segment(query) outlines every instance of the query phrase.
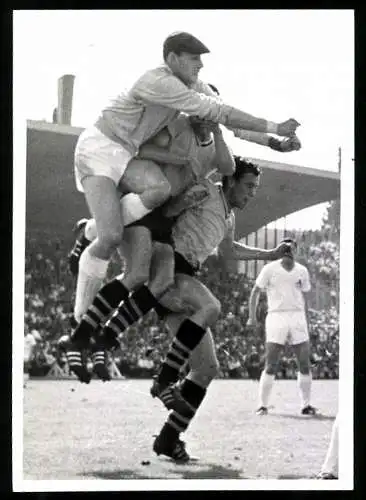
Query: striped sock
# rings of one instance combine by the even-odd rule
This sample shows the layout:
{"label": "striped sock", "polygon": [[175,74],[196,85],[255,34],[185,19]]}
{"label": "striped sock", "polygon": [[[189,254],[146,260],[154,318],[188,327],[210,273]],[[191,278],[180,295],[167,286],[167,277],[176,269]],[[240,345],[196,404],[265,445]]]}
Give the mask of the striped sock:
{"label": "striped sock", "polygon": [[169,416],[166,424],[173,428],[179,433],[183,432],[187,429],[197,410],[201,404],[206,394],[206,389],[203,388],[190,380],[185,380],[181,387],[181,394],[187,403],[189,403],[190,409],[183,414],[176,411],[172,411]]}
{"label": "striped sock", "polygon": [[89,340],[91,336],[95,331],[105,320],[112,310],[116,308],[124,299],[128,297],[129,291],[118,279],[114,279],[103,287],[99,291],[87,311],[83,316],[79,324],[73,332],[72,339],[77,343],[84,343]]}
{"label": "striped sock", "polygon": [[119,334],[124,331],[136,322],[157,305],[158,303],[156,299],[145,285],[144,285],[134,292],[127,298],[124,301],[118,308],[107,322],[103,330],[103,336],[108,345],[116,340]]}
{"label": "striped sock", "polygon": [[182,323],[171,345],[157,377],[157,382],[163,387],[177,381],[179,377],[179,373],[181,369],[187,361],[192,351],[199,343],[204,335],[206,330],[189,319],[185,319]]}

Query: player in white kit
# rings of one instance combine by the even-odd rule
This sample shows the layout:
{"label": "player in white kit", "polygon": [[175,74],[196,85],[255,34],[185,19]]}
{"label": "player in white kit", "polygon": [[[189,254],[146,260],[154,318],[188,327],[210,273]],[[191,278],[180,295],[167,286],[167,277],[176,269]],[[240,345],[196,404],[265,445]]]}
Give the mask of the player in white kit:
{"label": "player in white kit", "polygon": [[265,323],[266,341],[265,367],[261,375],[259,386],[259,406],[256,414],[268,414],[268,405],[280,355],[286,342],[291,344],[296,356],[299,370],[297,379],[301,398],[302,407],[301,414],[306,415],[315,415],[316,409],[310,405],[311,386],[312,380],[310,368],[310,348],[308,328],[306,299],[304,294],[310,291],[311,287],[308,270],[302,265],[295,261],[295,256],[297,245],[293,239],[286,237],[283,241],[290,243],[290,252],[281,259],[268,264],[263,267],[257,278],[249,299],[249,315],[247,326],[255,326],[257,321],[256,314],[257,301],[262,290],[266,292],[268,301],[268,312]]}

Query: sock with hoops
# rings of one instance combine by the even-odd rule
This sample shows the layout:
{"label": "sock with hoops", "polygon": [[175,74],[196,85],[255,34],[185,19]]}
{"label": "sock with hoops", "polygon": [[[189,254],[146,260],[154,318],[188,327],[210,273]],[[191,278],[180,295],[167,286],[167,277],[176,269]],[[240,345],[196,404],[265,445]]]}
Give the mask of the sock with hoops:
{"label": "sock with hoops", "polygon": [[179,372],[188,359],[191,353],[205,335],[206,329],[198,325],[189,319],[185,319],[180,326],[178,331],[171,345],[157,377],[157,381],[163,388],[177,381],[179,377]]}
{"label": "sock with hoops", "polygon": [[107,347],[114,344],[120,333],[124,331],[136,322],[152,309],[155,308],[159,308],[160,305],[147,286],[144,285],[131,294],[118,308],[107,322],[102,333],[105,343]]}
{"label": "sock with hoops", "polygon": [[105,320],[114,308],[115,309],[129,294],[129,290],[124,286],[120,280],[114,279],[99,290],[87,312],[83,315],[82,319],[74,331],[72,337],[73,340],[77,343],[85,344],[96,330]]}
{"label": "sock with hoops", "polygon": [[178,434],[185,431],[187,429],[197,410],[201,404],[206,394],[206,390],[194,382],[188,379],[186,379],[183,383],[180,390],[181,394],[184,399],[189,405],[189,409],[184,412],[172,411],[169,416],[166,425],[170,426],[171,428],[175,429]]}
{"label": "sock with hoops", "polygon": [[96,375],[103,381],[111,381],[111,376],[107,366],[107,355],[105,350],[100,344],[97,339],[92,346],[92,356],[93,370]]}

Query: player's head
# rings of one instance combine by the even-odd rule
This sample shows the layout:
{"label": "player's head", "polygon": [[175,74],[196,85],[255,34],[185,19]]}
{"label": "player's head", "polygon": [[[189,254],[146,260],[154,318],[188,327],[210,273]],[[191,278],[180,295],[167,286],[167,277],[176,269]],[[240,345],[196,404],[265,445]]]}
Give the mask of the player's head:
{"label": "player's head", "polygon": [[239,156],[234,156],[236,168],[234,174],[230,176],[225,176],[223,179],[223,188],[227,200],[231,208],[237,208],[242,209],[246,206],[250,199],[255,196],[259,185],[261,172],[259,166],[246,160]]}
{"label": "player's head", "polygon": [[210,140],[211,136],[211,128],[210,126],[205,124],[205,120],[197,116],[192,115],[188,118],[192,129],[195,134],[200,141],[203,142]]}
{"label": "player's head", "polygon": [[163,56],[166,63],[175,75],[188,85],[195,83],[197,80],[199,72],[203,66],[201,59],[201,55],[209,52],[209,50],[202,42],[192,35],[186,32],[175,32],[167,37],[163,46]]}
{"label": "player's head", "polygon": [[288,251],[284,257],[283,256],[283,260],[289,260],[293,261],[295,257],[297,249],[297,243],[294,238],[289,237],[285,237],[287,238],[283,238],[280,243],[287,243],[289,246]]}

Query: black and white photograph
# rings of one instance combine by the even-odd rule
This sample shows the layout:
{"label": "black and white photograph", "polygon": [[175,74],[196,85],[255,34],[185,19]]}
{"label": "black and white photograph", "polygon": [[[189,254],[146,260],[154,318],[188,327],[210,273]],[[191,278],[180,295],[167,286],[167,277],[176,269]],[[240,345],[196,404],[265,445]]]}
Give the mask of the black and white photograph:
{"label": "black and white photograph", "polygon": [[13,10],[13,345],[12,440],[13,490],[21,492],[81,491],[352,490],[354,486],[353,412],[354,90],[354,10],[173,10]]}

